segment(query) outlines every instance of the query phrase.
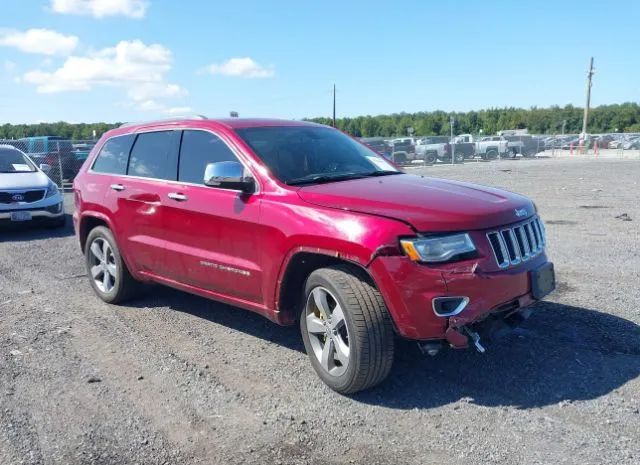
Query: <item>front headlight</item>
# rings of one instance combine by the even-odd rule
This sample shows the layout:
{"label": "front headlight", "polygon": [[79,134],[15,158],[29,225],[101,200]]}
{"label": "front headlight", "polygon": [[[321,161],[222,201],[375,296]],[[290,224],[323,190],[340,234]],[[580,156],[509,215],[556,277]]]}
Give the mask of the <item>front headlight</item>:
{"label": "front headlight", "polygon": [[49,181],[45,198],[48,198],[58,194],[59,191],[57,186],[53,181],[49,180]]}
{"label": "front headlight", "polygon": [[436,263],[448,261],[458,256],[476,251],[475,246],[467,232],[443,236],[402,239],[400,241],[402,248],[411,260],[421,262],[431,262]]}

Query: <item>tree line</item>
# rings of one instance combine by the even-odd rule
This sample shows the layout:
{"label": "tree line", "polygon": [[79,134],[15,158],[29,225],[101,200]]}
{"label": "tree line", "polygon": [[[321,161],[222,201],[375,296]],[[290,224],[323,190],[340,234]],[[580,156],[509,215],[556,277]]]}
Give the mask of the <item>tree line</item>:
{"label": "tree line", "polygon": [[5,124],[0,126],[0,139],[19,139],[24,137],[41,136],[59,136],[67,139],[76,140],[92,140],[94,137],[94,130],[96,138],[98,138],[107,131],[119,126],[122,123],[78,123],[57,122],[53,123],[23,124]]}
{"label": "tree line", "polygon": [[[406,135],[408,128],[414,128],[414,135],[450,135],[450,115],[455,117],[454,133],[495,134],[498,130],[527,128],[531,134],[560,134],[564,128],[565,133],[580,133],[582,128],[583,109],[569,105],[564,107],[554,106],[547,108],[499,108],[475,111],[449,113],[442,111],[407,113],[398,113],[387,115],[350,117],[336,119],[336,126],[347,133],[359,137],[381,136],[386,137]],[[104,132],[118,126],[121,123],[83,123],[75,124],[63,122],[54,123],[24,124],[5,124],[0,126],[0,139],[18,139],[23,137],[53,135],[76,140],[84,140],[93,139],[94,135],[99,138]],[[640,106],[636,102],[595,107],[590,110],[588,132],[593,133],[618,132],[640,132]],[[307,120],[329,125],[333,124],[330,118],[320,117]]]}
{"label": "tree line", "polygon": [[[336,119],[336,127],[352,135],[359,137],[381,136],[385,137],[407,135],[407,128],[413,128],[415,135],[450,135],[450,116],[455,117],[454,130],[456,134],[466,133],[479,134],[495,134],[498,130],[527,128],[531,134],[559,134],[563,131],[568,134],[576,134],[582,132],[583,108],[568,105],[564,107],[555,106],[544,108],[533,107],[529,109],[515,108],[499,108],[476,111],[448,113],[443,111],[404,113]],[[588,132],[593,134],[612,132],[640,132],[640,106],[636,102],[595,107],[591,109],[589,115]],[[331,118],[322,117],[308,119],[322,124],[332,125]]]}

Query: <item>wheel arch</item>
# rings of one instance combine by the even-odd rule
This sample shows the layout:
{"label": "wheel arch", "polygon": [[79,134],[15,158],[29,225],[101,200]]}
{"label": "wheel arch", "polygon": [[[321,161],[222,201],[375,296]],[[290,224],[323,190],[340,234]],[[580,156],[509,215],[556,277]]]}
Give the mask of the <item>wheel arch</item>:
{"label": "wheel arch", "polygon": [[113,229],[110,222],[106,216],[97,212],[89,212],[81,216],[78,226],[78,238],[81,249],[84,253],[87,238],[91,230],[98,226],[104,226],[110,229],[113,234]]}
{"label": "wheel arch", "polygon": [[304,284],[311,273],[318,269],[330,266],[343,265],[348,266],[358,276],[377,288],[373,278],[365,266],[359,262],[342,256],[336,252],[325,250],[301,248],[292,252],[284,262],[278,279],[275,300],[275,306],[278,313],[278,319],[281,324],[294,324],[298,318],[298,305],[301,301],[304,291]]}

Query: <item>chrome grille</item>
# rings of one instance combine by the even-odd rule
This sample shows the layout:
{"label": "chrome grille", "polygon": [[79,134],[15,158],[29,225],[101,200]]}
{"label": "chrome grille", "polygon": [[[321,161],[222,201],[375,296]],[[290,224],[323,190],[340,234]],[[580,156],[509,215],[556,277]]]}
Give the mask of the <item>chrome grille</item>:
{"label": "chrome grille", "polygon": [[495,257],[497,263],[500,268],[506,268],[510,266],[515,266],[536,256],[542,252],[546,244],[546,235],[542,221],[537,217],[526,222],[510,227],[488,233],[487,236]]}

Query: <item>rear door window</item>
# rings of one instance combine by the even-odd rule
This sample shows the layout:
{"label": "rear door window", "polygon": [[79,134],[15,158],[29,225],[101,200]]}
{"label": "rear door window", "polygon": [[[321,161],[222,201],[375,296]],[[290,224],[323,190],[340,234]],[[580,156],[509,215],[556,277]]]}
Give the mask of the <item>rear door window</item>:
{"label": "rear door window", "polygon": [[94,172],[119,175],[126,174],[129,155],[130,150],[135,136],[131,134],[111,138],[104,144],[94,163],[92,169]]}
{"label": "rear door window", "polygon": [[132,149],[127,174],[133,176],[166,180],[176,180],[177,176],[177,155],[176,138],[179,138],[179,131],[158,131],[152,132],[142,133],[138,135]]}
{"label": "rear door window", "polygon": [[191,130],[185,130],[183,134],[180,152],[178,179],[179,181],[197,184],[204,184],[204,174],[207,164],[225,161],[238,161],[238,159],[228,146],[217,136],[207,131]]}

